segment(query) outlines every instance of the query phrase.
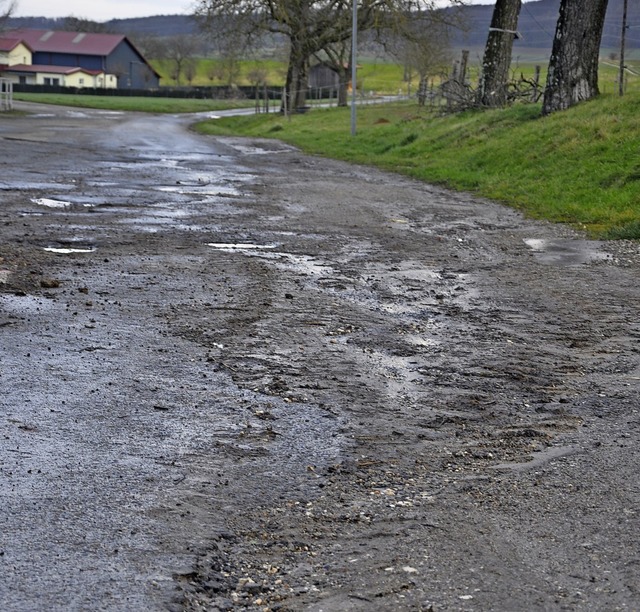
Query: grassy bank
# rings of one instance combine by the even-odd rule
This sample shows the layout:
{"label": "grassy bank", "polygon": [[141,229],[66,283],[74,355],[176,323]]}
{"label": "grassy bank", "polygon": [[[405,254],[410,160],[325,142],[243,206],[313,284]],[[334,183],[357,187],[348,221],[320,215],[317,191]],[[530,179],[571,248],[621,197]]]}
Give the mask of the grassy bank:
{"label": "grassy bank", "polygon": [[277,138],[300,147],[307,152],[375,166],[501,201],[533,217],[571,224],[586,229],[593,237],[640,238],[640,164],[637,153],[640,142],[640,94],[634,93],[621,98],[611,94],[548,117],[541,117],[539,106],[521,105],[505,110],[466,113],[442,117],[409,103],[358,108],[357,136],[350,137],[350,109],[317,110],[287,119],[275,114],[220,119],[199,124],[196,129],[205,134],[230,134]]}

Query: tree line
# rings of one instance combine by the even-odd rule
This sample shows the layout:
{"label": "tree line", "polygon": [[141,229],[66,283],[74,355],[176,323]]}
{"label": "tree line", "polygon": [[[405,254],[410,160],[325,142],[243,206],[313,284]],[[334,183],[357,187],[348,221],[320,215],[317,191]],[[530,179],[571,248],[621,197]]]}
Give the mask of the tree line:
{"label": "tree line", "polygon": [[[346,104],[346,91],[353,62],[351,42],[354,14],[351,0],[196,0],[194,16],[203,35],[214,41],[225,61],[218,71],[234,75],[234,65],[243,52],[270,37],[287,43],[288,52],[284,106],[290,109],[305,107],[310,63],[314,60],[324,63],[338,75],[340,103]],[[450,29],[461,25],[454,10],[443,11],[437,0],[353,0],[357,2],[356,25],[359,32],[397,58],[416,69],[421,79],[442,69],[449,59],[448,36]],[[542,112],[547,115],[598,95],[598,72],[599,52],[608,0],[560,0],[556,27],[543,95]],[[522,0],[496,0],[483,56],[479,83],[473,99],[473,105],[492,108],[507,105],[513,41],[519,36],[517,29]],[[173,78],[179,82],[182,75],[191,83],[195,75],[194,56],[202,43],[196,36],[178,35],[165,40],[145,38],[144,51],[149,57],[167,59],[172,62]],[[65,20],[65,28],[80,31],[104,31],[104,25],[85,19],[70,17]],[[0,30],[15,10],[16,0],[0,0]],[[463,6],[465,0],[449,0],[452,7]]]}
{"label": "tree line", "polygon": [[[312,58],[323,58],[346,82],[352,60],[349,43],[352,31],[352,0],[197,0],[195,14],[203,31],[214,29],[217,21],[233,16],[234,24],[232,35],[239,44],[266,32],[277,34],[287,39],[289,52],[285,90],[289,109],[304,105],[309,64]],[[608,0],[561,0],[543,98],[543,114],[558,111],[598,95],[598,62],[600,45]],[[357,31],[370,33],[381,44],[397,53],[400,48],[423,58],[421,72],[426,72],[431,64],[443,61],[439,52],[446,44],[447,27],[455,26],[455,12],[440,10],[442,5],[430,0],[357,0]],[[484,52],[479,84],[474,103],[484,107],[498,107],[506,104],[513,42],[518,35],[517,26],[522,0],[496,0]],[[462,4],[461,0],[450,0],[453,6]]]}

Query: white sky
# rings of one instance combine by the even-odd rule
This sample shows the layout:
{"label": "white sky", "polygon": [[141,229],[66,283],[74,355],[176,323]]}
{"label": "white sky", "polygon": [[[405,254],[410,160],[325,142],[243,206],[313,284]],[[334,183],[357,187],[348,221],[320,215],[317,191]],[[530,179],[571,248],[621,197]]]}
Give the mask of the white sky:
{"label": "white sky", "polygon": [[63,17],[72,16],[89,19],[96,21],[106,21],[116,18],[126,18],[188,13],[195,2],[191,0],[58,0],[17,0],[17,6],[14,16],[19,17],[33,16],[56,17]]}
{"label": "white sky", "polygon": [[[42,0],[17,0],[17,9],[13,16],[19,17],[24,16],[64,17],[72,16],[89,19],[96,21],[106,21],[117,18],[126,18],[173,14],[183,14],[190,13],[195,2],[191,0]],[[495,0],[471,0],[471,4],[492,4]],[[0,0],[0,6],[4,4]]]}

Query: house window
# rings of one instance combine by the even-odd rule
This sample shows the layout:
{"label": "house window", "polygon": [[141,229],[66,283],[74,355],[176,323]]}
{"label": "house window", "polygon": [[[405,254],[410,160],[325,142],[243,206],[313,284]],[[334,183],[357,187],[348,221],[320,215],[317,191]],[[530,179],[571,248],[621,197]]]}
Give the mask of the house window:
{"label": "house window", "polygon": [[51,85],[52,83],[52,79],[48,77],[45,77],[44,80],[44,85]]}
{"label": "house window", "polygon": [[84,78],[80,78],[79,81],[79,85],[84,85]]}

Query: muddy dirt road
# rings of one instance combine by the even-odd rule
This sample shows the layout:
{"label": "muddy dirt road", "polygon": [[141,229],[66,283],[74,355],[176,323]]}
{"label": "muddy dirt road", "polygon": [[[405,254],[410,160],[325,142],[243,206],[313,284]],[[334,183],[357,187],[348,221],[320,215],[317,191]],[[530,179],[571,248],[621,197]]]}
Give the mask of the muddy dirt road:
{"label": "muddy dirt road", "polygon": [[0,610],[57,610],[637,610],[640,604],[639,479],[640,282],[638,245],[593,243],[565,228],[529,221],[501,206],[373,170],[310,157],[278,143],[206,139],[187,132],[188,119],[30,107],[28,117],[0,117],[3,153],[0,180]]}

